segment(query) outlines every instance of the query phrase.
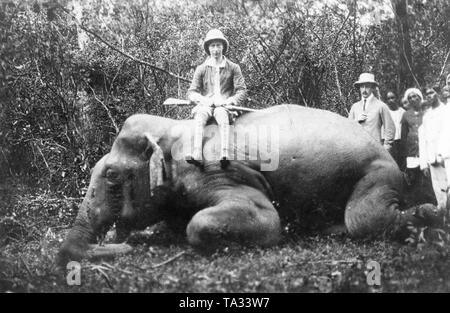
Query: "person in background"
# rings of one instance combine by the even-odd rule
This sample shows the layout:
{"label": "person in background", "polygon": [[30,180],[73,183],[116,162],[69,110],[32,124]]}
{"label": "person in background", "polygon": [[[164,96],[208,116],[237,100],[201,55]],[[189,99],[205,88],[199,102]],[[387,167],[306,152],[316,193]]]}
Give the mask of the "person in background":
{"label": "person in background", "polygon": [[410,106],[408,100],[408,99],[403,97],[401,101],[401,104],[403,108],[405,111],[409,110]]}
{"label": "person in background", "polygon": [[[359,77],[358,81],[354,83],[355,87],[359,88],[361,95],[361,100],[353,104],[349,113],[349,118],[356,121],[376,140],[385,147],[386,150],[390,151],[393,143],[395,132],[395,127],[390,114],[388,106],[374,96],[374,92],[379,85],[375,80],[374,75],[370,73],[362,73]],[[383,134],[384,138],[382,138],[382,130]]]}
{"label": "person in background", "polygon": [[450,151],[450,105],[446,104],[443,108],[443,119],[444,121],[439,141],[438,142],[438,155],[440,155],[443,161],[444,167],[445,168],[447,185],[446,187],[447,201],[447,218],[449,213],[448,210],[450,210]]}
{"label": "person in background", "polygon": [[423,113],[421,105],[423,101],[423,96],[420,90],[416,88],[410,88],[405,91],[403,99],[409,103],[409,108],[403,115],[401,121],[401,139],[402,137],[400,152],[401,156],[406,162],[406,168],[405,168],[407,176],[407,180],[409,184],[413,184],[417,179],[420,172],[419,163],[419,153],[418,130],[419,127],[422,123]]}
{"label": "person in background", "polygon": [[432,184],[436,199],[439,212],[447,212],[447,193],[448,181],[445,166],[444,155],[442,153],[444,149],[441,145],[442,135],[445,130],[443,125],[448,124],[445,104],[440,101],[438,95],[439,89],[435,86],[426,86],[425,91],[426,97],[431,107],[424,114],[422,124],[419,129],[419,149],[420,167],[426,177],[431,177]]}
{"label": "person in background", "polygon": [[446,84],[442,90],[442,95],[443,101],[445,105],[444,120],[444,124],[439,144],[439,152],[443,159],[446,172],[447,182],[447,210],[449,210],[450,192],[450,74],[448,74],[446,78]]}
{"label": "person in background", "polygon": [[395,126],[395,131],[394,140],[392,145],[391,154],[401,170],[405,169],[405,160],[401,154],[401,123],[403,115],[406,111],[401,107],[399,106],[398,101],[396,94],[392,91],[388,91],[386,95],[386,104],[388,105],[390,114]]}

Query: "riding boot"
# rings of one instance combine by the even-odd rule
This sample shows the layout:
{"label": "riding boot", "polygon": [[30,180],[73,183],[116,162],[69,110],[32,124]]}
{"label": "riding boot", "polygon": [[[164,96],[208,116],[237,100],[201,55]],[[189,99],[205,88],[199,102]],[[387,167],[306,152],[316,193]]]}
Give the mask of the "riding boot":
{"label": "riding boot", "polygon": [[186,156],[186,161],[191,164],[198,166],[202,165],[202,148],[203,136],[204,124],[202,120],[200,119],[195,119],[194,139],[194,143],[193,154],[191,155]]}
{"label": "riding boot", "polygon": [[227,123],[225,123],[220,126],[221,144],[221,153],[220,160],[222,168],[224,168],[228,166],[229,162],[229,137],[230,125]]}

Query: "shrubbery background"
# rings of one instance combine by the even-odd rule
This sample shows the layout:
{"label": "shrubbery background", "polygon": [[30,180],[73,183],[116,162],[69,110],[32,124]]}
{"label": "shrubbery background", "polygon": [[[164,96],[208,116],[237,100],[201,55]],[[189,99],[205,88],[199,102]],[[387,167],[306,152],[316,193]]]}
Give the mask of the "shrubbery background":
{"label": "shrubbery background", "polygon": [[161,103],[168,97],[184,97],[195,68],[205,57],[201,43],[207,31],[214,27],[219,27],[230,40],[229,58],[241,65],[249,90],[249,107],[261,108],[282,103],[292,103],[331,110],[344,115],[359,95],[352,85],[362,71],[373,71],[381,85],[382,96],[389,88],[400,93],[414,85],[424,86],[425,82],[441,82],[449,69],[447,62],[450,50],[450,3],[445,0],[427,1],[423,0],[313,1],[200,0],[168,1],[161,0],[133,1],[104,0],[50,1],[3,1],[0,5],[0,172],[1,178],[18,177],[23,181],[68,197],[82,197],[88,183],[90,170],[98,159],[107,152],[125,119],[133,113],[142,112],[186,119],[190,108],[164,108]]}

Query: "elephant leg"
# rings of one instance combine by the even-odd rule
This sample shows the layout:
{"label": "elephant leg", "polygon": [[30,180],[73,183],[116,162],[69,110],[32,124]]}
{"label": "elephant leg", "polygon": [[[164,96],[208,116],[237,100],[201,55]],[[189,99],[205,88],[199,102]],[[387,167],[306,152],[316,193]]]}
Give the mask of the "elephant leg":
{"label": "elephant leg", "polygon": [[236,195],[236,189],[221,192],[217,195],[221,200],[217,205],[206,208],[196,213],[192,218],[187,227],[187,237],[190,244],[197,247],[210,249],[231,242],[249,245],[269,246],[278,243],[280,236],[280,221],[278,213],[264,194],[258,190],[247,186],[239,186],[239,195]]}
{"label": "elephant leg", "polygon": [[[400,239],[405,239],[408,235],[407,225],[421,225],[426,224],[432,226],[436,221],[433,205],[426,204],[400,212],[400,200],[401,181],[395,177],[395,173],[388,170],[383,169],[368,174],[358,182],[347,204],[345,212],[345,223],[350,235],[354,237],[372,237],[383,236]],[[392,187],[393,186],[399,186],[399,190]]]}
{"label": "elephant leg", "polygon": [[374,184],[370,187],[367,186],[369,182],[362,180],[356,187],[347,204],[345,212],[345,224],[351,236],[358,237],[370,237],[379,235],[383,235],[392,231],[400,212],[398,208],[398,193],[389,186]]}

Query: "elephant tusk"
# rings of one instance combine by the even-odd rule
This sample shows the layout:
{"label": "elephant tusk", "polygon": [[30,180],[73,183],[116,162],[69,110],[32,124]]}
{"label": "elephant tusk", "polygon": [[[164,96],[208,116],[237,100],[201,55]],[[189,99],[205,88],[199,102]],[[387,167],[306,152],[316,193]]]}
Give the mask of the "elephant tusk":
{"label": "elephant tusk", "polygon": [[89,250],[87,251],[87,255],[88,259],[95,259],[100,258],[111,257],[122,254],[126,254],[131,252],[133,248],[130,245],[123,243],[119,244],[108,244],[104,245],[92,244],[89,245]]}

